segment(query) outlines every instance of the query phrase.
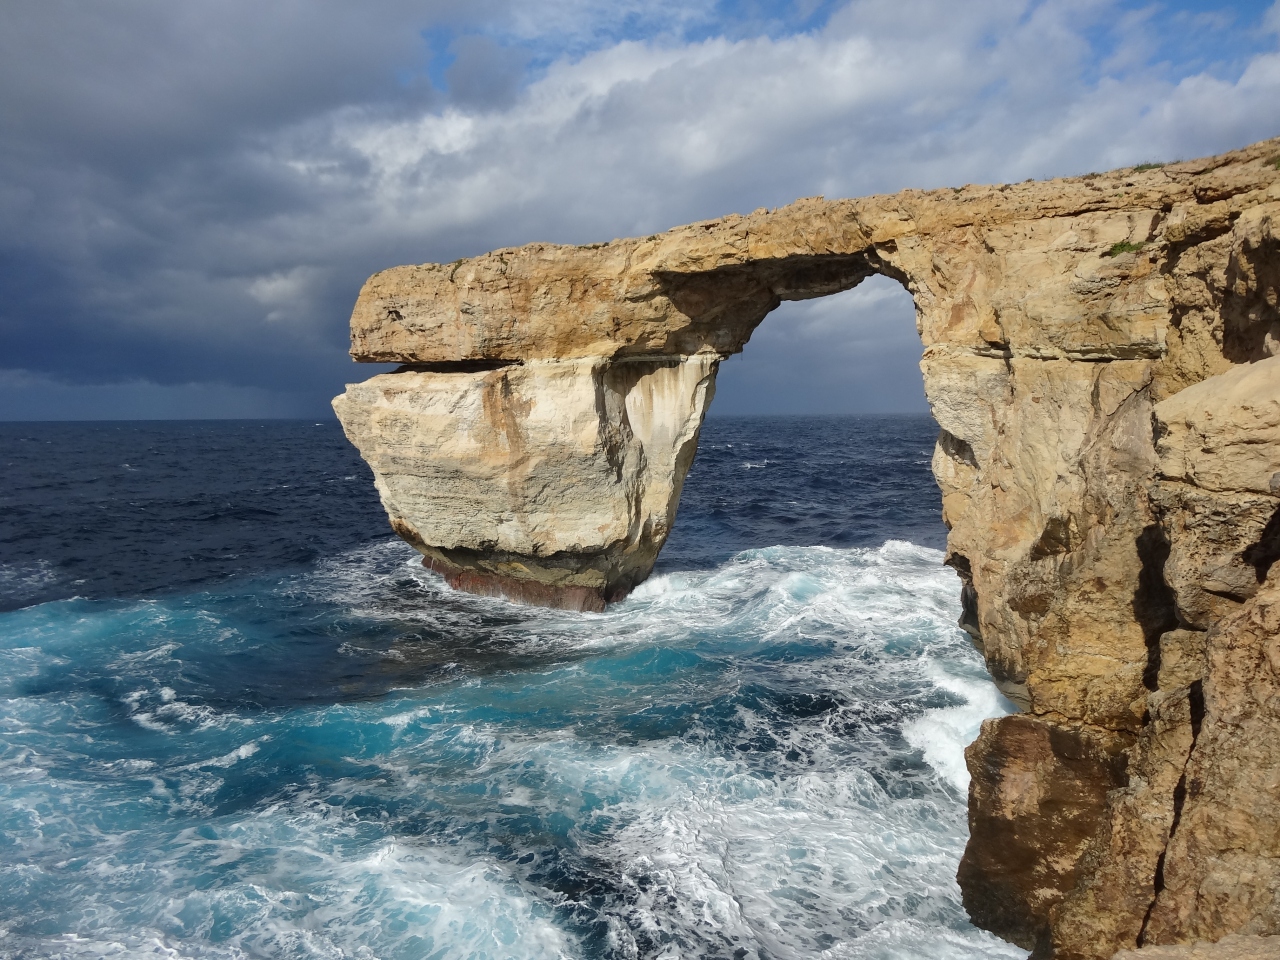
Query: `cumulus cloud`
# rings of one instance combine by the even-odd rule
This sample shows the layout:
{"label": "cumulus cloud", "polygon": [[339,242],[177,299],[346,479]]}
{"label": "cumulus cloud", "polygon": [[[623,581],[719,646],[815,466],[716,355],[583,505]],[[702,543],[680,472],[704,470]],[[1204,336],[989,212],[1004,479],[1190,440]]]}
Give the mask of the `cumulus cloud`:
{"label": "cumulus cloud", "polygon": [[[1216,152],[1280,133],[1279,6],[1258,19],[1110,0],[993,0],[972,4],[911,0],[750,4],[733,17],[712,0],[606,3],[595,0],[449,0],[185,4],[154,0],[6,5],[0,24],[0,332],[11,348],[2,363],[42,384],[204,383],[276,393],[317,412],[344,381],[374,372],[345,361],[347,315],[363,277],[393,263],[444,260],[538,239],[577,243],[635,234],[816,194],[849,195],[977,181],[1020,180]],[[849,408],[839,364],[874,347],[878,329],[914,364],[898,339],[910,310],[865,294],[846,303],[849,322],[824,325],[842,300],[794,307],[813,322],[771,317],[760,332],[790,330],[773,352],[802,375],[809,408]],[[802,331],[821,327],[826,348],[807,353]],[[1184,42],[1190,16],[1199,16],[1194,52]],[[724,389],[718,405],[733,407],[734,389]]]}

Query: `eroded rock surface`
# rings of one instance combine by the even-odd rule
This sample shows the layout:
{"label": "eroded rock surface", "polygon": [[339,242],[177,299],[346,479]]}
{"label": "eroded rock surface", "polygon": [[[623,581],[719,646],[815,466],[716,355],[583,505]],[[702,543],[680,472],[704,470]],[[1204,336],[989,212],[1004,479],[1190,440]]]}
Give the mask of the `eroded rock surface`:
{"label": "eroded rock surface", "polygon": [[1044,956],[1106,958],[1122,947],[1280,932],[1279,818],[1276,565],[1280,549],[1280,311],[1280,140],[1216,158],[1063,180],[831,201],[819,199],[584,248],[536,244],[448,264],[393,268],[369,279],[352,315],[352,353],[358,360],[403,362],[401,371],[352,386],[334,404],[348,434],[372,466],[392,524],[437,569],[465,589],[590,610],[623,595],[647,575],[671,525],[720,359],[743,348],[758,322],[783,300],[826,296],[878,273],[900,280],[915,299],[927,398],[942,430],[933,460],[949,529],[948,560],[963,580],[964,619],[999,685],[1026,713],[988,723],[970,751],[972,840],[960,872],[966,903],[978,922]]}
{"label": "eroded rock surface", "polygon": [[333,403],[346,431],[375,472],[377,487],[395,530],[423,553],[428,564],[460,588],[555,606],[597,611],[647,577],[674,520],[681,487],[693,458],[703,415],[714,391],[715,355],[610,363],[598,358],[433,372],[409,369],[353,385]]}
{"label": "eroded rock surface", "polygon": [[1200,941],[1184,945],[1151,947],[1135,950],[1123,950],[1115,954],[1114,960],[1274,960],[1280,956],[1280,937],[1255,937],[1231,935],[1215,943]]}

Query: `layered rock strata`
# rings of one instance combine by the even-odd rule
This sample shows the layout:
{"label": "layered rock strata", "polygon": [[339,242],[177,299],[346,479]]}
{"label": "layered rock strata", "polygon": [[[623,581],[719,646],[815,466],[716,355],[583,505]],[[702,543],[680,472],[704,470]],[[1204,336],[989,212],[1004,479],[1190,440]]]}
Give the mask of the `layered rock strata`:
{"label": "layered rock strata", "polygon": [[974,921],[1047,957],[1107,958],[1122,947],[1280,933],[1280,784],[1276,556],[1280,551],[1280,387],[1274,355],[1280,347],[1280,140],[1216,158],[1046,182],[922,191],[853,200],[811,200],[586,248],[536,244],[448,264],[392,268],[368,280],[352,315],[352,353],[358,360],[402,362],[401,370],[353,386],[334,402],[348,435],[370,463],[393,526],[456,586],[549,604],[597,610],[645,578],[671,526],[720,360],[744,347],[757,323],[782,301],[834,294],[878,272],[901,281],[915,299],[926,393],[941,429],[933,462],[949,530],[947,559],[963,580],[964,624],[984,653],[993,676],[1024,713],[990,722],[969,750],[971,836],[959,880]]}

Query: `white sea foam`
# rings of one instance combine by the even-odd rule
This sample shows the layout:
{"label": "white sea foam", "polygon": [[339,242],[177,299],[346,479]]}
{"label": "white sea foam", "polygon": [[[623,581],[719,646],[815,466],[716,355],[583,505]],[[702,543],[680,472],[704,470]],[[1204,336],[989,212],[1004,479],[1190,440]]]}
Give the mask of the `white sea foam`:
{"label": "white sea foam", "polygon": [[[556,795],[568,814],[575,812],[574,798],[587,794],[617,798],[603,812],[624,826],[590,851],[610,863],[619,888],[608,909],[613,940],[622,956],[699,956],[716,944],[726,955],[741,946],[749,957],[871,957],[1021,958],[1025,953],[975,930],[956,931],[963,919],[953,878],[963,838],[963,808],[946,800],[891,798],[864,769],[832,763],[815,772],[787,777],[767,777],[713,751],[674,742],[633,747],[591,748],[564,736],[509,744],[490,765],[513,771],[535,762],[560,788]],[[510,789],[503,794],[510,803],[546,807],[553,798]]]}
{"label": "white sea foam", "polygon": [[260,750],[263,743],[270,740],[271,736],[265,736],[257,740],[246,743],[223,755],[187,766],[186,770],[198,767],[219,767],[223,768],[230,767],[257,754]]}
{"label": "white sea foam", "polygon": [[[161,606],[76,625],[84,644],[118,644],[102,662],[133,681],[113,697],[114,710],[164,738],[139,735],[138,756],[77,740],[73,749],[98,755],[89,777],[58,751],[82,731],[115,736],[93,705],[9,692],[1,721],[12,744],[0,752],[9,792],[0,809],[19,861],[0,869],[6,893],[68,916],[56,937],[14,930],[0,940],[0,956],[252,956],[696,957],[709,956],[962,960],[1026,956],[967,925],[953,877],[965,839],[963,748],[984,718],[1007,710],[956,623],[958,584],[937,551],[892,541],[875,550],[780,548],[748,551],[716,569],[656,576],[601,615],[538,611],[450,592],[397,542],[356,550],[278,588],[338,604],[350,638],[331,646],[343,664],[378,651],[383,625],[442,640],[402,640],[387,670],[414,659],[415,643],[448,647],[448,680],[377,698],[299,706],[229,719],[173,680],[185,615]],[[49,621],[0,654],[29,678],[54,662],[40,640],[67,626]],[[260,768],[279,778],[262,796],[235,792]],[[231,629],[212,618],[204,636]]]}
{"label": "white sea foam", "polygon": [[903,732],[909,743],[921,750],[927,762],[963,793],[967,793],[970,780],[963,753],[965,747],[975,739],[984,719],[1016,712],[1016,707],[999,693],[989,678],[974,676],[976,669],[960,674],[952,664],[950,670],[936,662],[930,662],[926,668],[928,674],[938,687],[954,694],[965,702],[960,705],[926,711],[924,715],[904,725]]}
{"label": "white sea foam", "polygon": [[143,728],[157,732],[172,734],[183,726],[210,727],[222,725],[232,719],[207,705],[190,703],[179,699],[174,689],[166,686],[157,690],[141,689],[132,692],[122,698],[132,721]]}
{"label": "white sea foam", "polygon": [[0,562],[0,595],[16,598],[20,600],[36,593],[41,589],[57,581],[58,575],[54,565],[44,560],[38,560],[30,562],[14,563]]}
{"label": "white sea foam", "polygon": [[432,707],[421,707],[415,709],[381,718],[380,722],[392,727],[398,734],[403,733],[409,725],[432,715]]}
{"label": "white sea foam", "polygon": [[[955,792],[923,799],[889,796],[873,776],[852,764],[834,722],[796,723],[779,749],[800,744],[818,769],[795,776],[767,776],[708,747],[704,754],[679,741],[640,748],[585,749],[574,737],[495,739],[485,770],[539,767],[562,788],[560,805],[582,794],[615,796],[607,815],[626,825],[592,854],[612,862],[620,888],[610,925],[610,939],[622,955],[681,956],[708,944],[746,944],[771,956],[892,957],[1022,957],[1024,952],[964,926],[953,876],[964,839],[963,795],[969,781],[962,752],[984,718],[1009,711],[955,624],[958,584],[936,551],[897,541],[875,550],[780,548],[748,552],[715,571],[657,576],[639,587],[627,601],[596,617],[541,613],[534,616],[545,642],[579,645],[679,644],[692,635],[751,643],[791,638],[840,645],[855,664],[888,646],[914,647],[915,656],[877,665],[882,677],[908,673],[955,699],[956,705],[925,710],[901,723],[902,736]],[[813,684],[815,670],[837,685],[850,661],[777,665],[775,671],[802,689]],[[546,807],[552,798],[509,784],[502,795],[511,804]],[[768,723],[750,712],[739,717],[749,732]]]}

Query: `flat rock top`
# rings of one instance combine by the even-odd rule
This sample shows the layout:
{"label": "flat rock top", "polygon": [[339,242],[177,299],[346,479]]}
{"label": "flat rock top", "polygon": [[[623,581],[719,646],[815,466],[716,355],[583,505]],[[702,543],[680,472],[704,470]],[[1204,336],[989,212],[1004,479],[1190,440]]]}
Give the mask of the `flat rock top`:
{"label": "flat rock top", "polygon": [[1034,222],[1068,218],[1133,219],[1133,235],[1102,236],[1085,229],[1071,242],[1103,253],[1177,244],[1212,222],[1230,222],[1242,209],[1268,198],[1280,200],[1280,138],[1211,158],[1043,181],[922,190],[852,199],[804,198],[786,206],[677,227],[662,234],[580,246],[534,243],[449,263],[400,266],[373,275],[363,287],[351,318],[352,356],[361,361],[448,362],[483,359],[522,360],[736,352],[756,322],[781,300],[804,299],[845,290],[872,273],[886,272],[909,284],[931,259],[906,267],[903,251],[925,245],[942,261],[967,258],[950,248],[965,232],[1004,237],[1003,246],[1019,247]]}
{"label": "flat rock top", "polygon": [[1280,960],[1280,936],[1262,937],[1231,935],[1216,943],[1196,942],[1198,943],[1166,946],[1153,946],[1135,950],[1122,950],[1114,955],[1113,960]]}

